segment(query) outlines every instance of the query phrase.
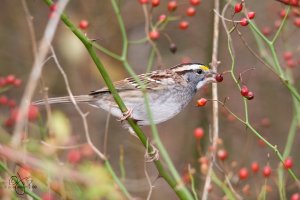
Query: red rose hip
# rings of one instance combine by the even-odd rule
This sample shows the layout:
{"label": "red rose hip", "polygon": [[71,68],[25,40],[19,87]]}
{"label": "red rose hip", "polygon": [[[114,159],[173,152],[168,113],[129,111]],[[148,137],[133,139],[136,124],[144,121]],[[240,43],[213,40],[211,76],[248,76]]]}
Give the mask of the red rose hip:
{"label": "red rose hip", "polygon": [[208,100],[204,98],[200,98],[197,102],[197,106],[200,107],[202,107],[206,105],[207,101]]}
{"label": "red rose hip", "polygon": [[243,8],[243,4],[242,3],[239,3],[235,4],[234,10],[236,14],[237,13],[241,12]]}

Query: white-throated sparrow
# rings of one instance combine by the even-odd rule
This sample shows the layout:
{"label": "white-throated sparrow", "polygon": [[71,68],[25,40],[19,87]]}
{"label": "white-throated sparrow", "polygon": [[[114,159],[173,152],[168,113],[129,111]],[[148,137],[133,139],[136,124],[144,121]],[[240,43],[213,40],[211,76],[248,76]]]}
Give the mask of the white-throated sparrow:
{"label": "white-throated sparrow", "polygon": [[[206,66],[198,63],[188,63],[186,64],[180,64],[168,69],[153,71],[150,73],[138,75],[139,79],[145,84],[149,98],[150,108],[152,112],[154,123],[157,124],[165,121],[173,117],[183,110],[184,107],[188,104],[199,89],[208,83],[215,82],[215,72],[211,70]],[[119,93],[127,108],[130,109],[130,117],[136,121],[138,125],[148,125],[150,124],[144,102],[143,92],[137,82],[132,78],[127,78],[123,80],[115,82],[114,85]],[[77,102],[85,102],[95,107],[103,109],[115,116],[119,118],[123,118],[123,113],[121,112],[109,91],[107,87],[102,88],[102,89],[90,92],[90,94],[77,96],[74,97]],[[50,98],[46,101],[50,104],[61,103],[70,103],[71,101],[69,96],[63,97]],[[45,104],[46,100],[40,100],[33,103],[36,105],[40,105]]]}

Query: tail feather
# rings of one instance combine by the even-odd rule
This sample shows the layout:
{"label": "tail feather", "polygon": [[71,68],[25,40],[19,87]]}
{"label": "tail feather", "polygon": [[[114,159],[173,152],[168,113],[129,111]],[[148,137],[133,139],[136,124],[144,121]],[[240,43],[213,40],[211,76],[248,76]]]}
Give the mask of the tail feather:
{"label": "tail feather", "polygon": [[[39,100],[32,103],[33,105],[37,105],[37,106],[41,105],[50,104],[69,103],[71,103],[72,102],[70,97],[68,96],[64,96],[66,97],[58,97],[50,98],[42,100]],[[96,99],[93,96],[89,95],[81,95],[79,96],[74,96],[75,101],[78,102],[90,102]]]}

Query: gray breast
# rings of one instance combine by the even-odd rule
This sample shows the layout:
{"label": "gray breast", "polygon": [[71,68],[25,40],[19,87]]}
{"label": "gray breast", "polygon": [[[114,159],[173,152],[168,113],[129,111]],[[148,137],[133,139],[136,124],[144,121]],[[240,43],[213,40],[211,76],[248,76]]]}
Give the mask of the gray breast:
{"label": "gray breast", "polygon": [[[164,90],[158,93],[153,94],[149,94],[149,101],[152,114],[155,125],[156,124],[166,121],[172,118],[184,109],[184,108],[190,101],[194,95],[195,91],[191,89],[183,88],[177,88],[179,89],[168,90]],[[148,125],[150,124],[144,103],[140,105],[135,105],[133,112],[133,118],[137,119],[139,125]]]}

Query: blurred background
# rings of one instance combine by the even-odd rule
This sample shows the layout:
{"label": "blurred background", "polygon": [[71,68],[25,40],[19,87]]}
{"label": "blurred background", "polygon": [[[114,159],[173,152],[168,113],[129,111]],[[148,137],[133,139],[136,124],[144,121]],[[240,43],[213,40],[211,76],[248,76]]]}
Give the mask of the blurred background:
{"label": "blurred background", "polygon": [[[242,81],[255,95],[254,99],[248,102],[250,123],[271,143],[277,145],[279,150],[283,151],[289,130],[293,112],[291,95],[275,75],[255,58],[242,42],[236,31],[231,34],[235,53],[236,68],[234,72],[237,76],[246,70],[253,69],[242,74]],[[151,69],[167,68],[183,62],[199,62],[208,65],[211,61],[213,23],[213,1],[203,0],[197,7],[195,16],[186,16],[186,11],[190,6],[189,1],[177,0],[178,6],[175,12],[168,13],[168,0],[163,0],[158,7],[152,9],[152,23],[157,22],[160,14],[168,14],[178,16],[178,20],[168,23],[161,33],[159,39],[155,41],[162,56],[162,64],[155,59]],[[186,109],[174,118],[157,126],[161,139],[177,169],[183,177],[189,163],[195,170],[196,189],[201,194],[205,177],[202,172],[199,163],[199,158],[209,153],[211,122],[211,101],[204,107],[196,107],[196,100],[203,97],[211,100],[211,85],[198,93]],[[249,130],[220,106],[220,149],[225,149],[228,153],[227,161],[219,163],[219,174],[231,174],[236,192],[248,199],[256,199],[265,181],[262,172],[244,181],[234,181],[241,167],[249,167],[254,160],[262,166],[269,165],[275,170],[280,162],[272,150],[265,145]],[[3,0],[0,9],[0,41],[1,45],[0,56],[0,77],[12,74],[21,79],[23,83],[17,88],[12,88],[2,94],[19,104],[33,63],[32,44],[23,6],[19,1]],[[60,63],[66,72],[74,95],[85,94],[105,86],[98,70],[82,44],[64,24],[60,21],[53,43],[54,50]],[[107,155],[118,176],[120,176],[120,154],[124,155],[124,166],[126,174],[124,181],[126,187],[131,194],[145,200],[149,189],[144,170],[144,157],[145,151],[140,141],[128,133],[115,118],[111,117],[109,122],[107,146]],[[67,6],[65,13],[75,25],[86,19],[90,25],[84,31],[89,38],[96,39],[97,43],[117,54],[121,54],[122,40],[120,29],[110,1],[101,1],[91,0],[85,1],[71,0]],[[273,0],[259,1],[247,1],[247,9],[256,12],[255,23],[269,38],[273,37],[285,5]],[[293,24],[292,13],[276,45],[277,54],[283,67],[288,67],[283,55],[288,51],[292,51],[296,62],[291,72],[299,89],[299,28]],[[145,37],[145,20],[142,7],[139,1],[123,0],[118,2],[130,42]],[[245,119],[243,98],[229,73],[224,73],[224,82],[218,83],[219,100],[223,101],[227,96],[226,106],[240,118]],[[104,151],[104,136],[107,113],[84,104],[79,105],[88,114],[88,123],[92,139],[97,148]],[[64,81],[54,61],[51,59],[43,65],[42,82],[48,89],[48,97],[65,96],[67,92]],[[81,118],[71,105],[51,105],[52,112],[61,112],[70,123],[71,144],[81,144],[86,142]],[[147,42],[129,45],[128,61],[138,75],[145,72],[152,46]],[[29,10],[33,18],[34,29],[38,43],[44,32],[50,13],[48,6],[42,1],[27,1]],[[120,80],[129,76],[122,63],[98,51],[98,55],[114,81]],[[226,34],[221,23],[220,30],[219,53],[219,72],[229,71],[232,63],[228,50]],[[163,179],[157,179],[151,199],[176,199],[176,196]],[[251,48],[258,53],[258,46],[249,27],[237,26]],[[297,154],[299,143],[299,129],[293,144],[291,156],[294,157],[294,171],[299,175],[299,161]],[[276,173],[268,182],[270,188],[267,199],[279,199],[276,183]],[[224,194],[214,185],[209,199],[220,199]],[[152,163],[146,163],[148,173],[153,181],[158,174]],[[0,105],[0,118],[3,124],[10,111],[7,107]],[[286,188],[288,197],[297,191],[289,175],[286,182],[292,184]],[[199,127],[203,128],[205,135],[199,142],[194,136],[194,130]],[[35,93],[33,100],[43,99],[41,83]],[[39,123],[46,124],[46,108],[40,107],[42,117]],[[177,26],[183,20],[188,21],[189,27],[183,31]],[[0,132],[10,134],[14,128],[3,125]],[[169,38],[177,47],[177,53],[171,53]],[[250,185],[250,191],[248,195],[242,193],[245,185]],[[151,131],[149,127],[142,128],[151,139]],[[230,18],[233,12],[233,7],[228,9],[226,17]],[[238,14],[235,19],[239,20],[244,14]],[[102,162],[94,156],[91,160]],[[61,151],[60,156],[64,156],[67,152]],[[222,9],[226,1],[221,1]]]}

